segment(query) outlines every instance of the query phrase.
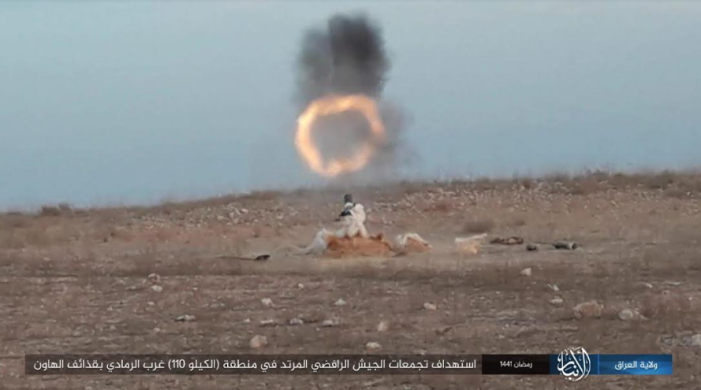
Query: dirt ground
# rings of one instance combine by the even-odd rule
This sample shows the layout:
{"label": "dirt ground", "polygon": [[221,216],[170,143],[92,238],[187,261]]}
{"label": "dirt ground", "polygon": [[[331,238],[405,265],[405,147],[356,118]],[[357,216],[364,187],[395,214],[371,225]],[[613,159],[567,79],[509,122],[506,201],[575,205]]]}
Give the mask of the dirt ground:
{"label": "dirt ground", "polygon": [[[537,180],[527,179],[442,183],[406,183],[382,187],[364,187],[351,190],[368,211],[370,233],[418,232],[434,246],[432,252],[388,258],[329,258],[292,255],[293,247],[308,244],[319,227],[333,228],[345,189],[303,190],[290,193],[263,193],[149,207],[119,207],[77,211],[66,205],[43,208],[38,214],[0,214],[0,389],[76,389],[558,389],[568,387],[587,389],[701,389],[701,346],[693,336],[701,332],[701,174],[664,174],[614,175],[595,173],[576,178],[555,176]],[[24,376],[23,355],[31,353],[418,353],[556,353],[569,346],[583,346],[591,353],[673,353],[674,375],[663,377],[592,377],[570,386],[562,377],[448,376]],[[453,239],[487,231],[488,238],[517,235],[541,248],[536,252],[527,252],[524,245],[485,245],[477,256],[456,255]],[[573,307],[591,299],[605,305],[601,318],[575,318]],[[582,246],[575,251],[553,249],[548,243],[568,239]],[[252,351],[248,341],[255,335],[267,336],[268,346]],[[232,257],[272,253],[270,260],[256,263]],[[621,320],[618,313],[624,309],[637,310],[643,318]],[[365,351],[368,341],[382,345],[378,352]],[[176,316],[193,315],[194,321],[175,322]],[[382,320],[390,325],[385,333],[376,329]],[[423,304],[432,302],[437,310],[427,310]],[[521,275],[525,267],[533,270],[530,276]],[[336,326],[321,327],[330,318]],[[289,325],[297,317],[303,324]]]}

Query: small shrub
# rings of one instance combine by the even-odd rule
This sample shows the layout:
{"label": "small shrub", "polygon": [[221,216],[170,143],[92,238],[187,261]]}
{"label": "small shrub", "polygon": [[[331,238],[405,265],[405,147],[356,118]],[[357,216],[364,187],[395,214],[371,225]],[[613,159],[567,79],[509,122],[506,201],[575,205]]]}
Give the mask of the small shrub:
{"label": "small shrub", "polygon": [[59,216],[62,214],[60,207],[56,206],[48,205],[41,206],[41,207],[39,215],[43,217],[52,216],[52,217]]}

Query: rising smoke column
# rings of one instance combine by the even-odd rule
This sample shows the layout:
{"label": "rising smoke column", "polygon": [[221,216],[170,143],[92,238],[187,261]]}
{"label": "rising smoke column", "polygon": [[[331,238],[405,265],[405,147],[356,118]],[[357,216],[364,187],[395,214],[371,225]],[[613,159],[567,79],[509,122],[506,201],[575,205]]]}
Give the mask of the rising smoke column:
{"label": "rising smoke column", "polygon": [[362,94],[377,98],[381,95],[390,65],[384,46],[384,41],[379,26],[371,21],[363,14],[351,15],[337,15],[330,18],[325,29],[312,29],[305,34],[299,59],[299,97],[303,106],[316,99],[328,94]]}
{"label": "rising smoke column", "polygon": [[346,95],[351,94],[362,94],[376,99],[380,106],[380,114],[384,122],[387,139],[383,145],[379,145],[369,171],[377,175],[384,173],[390,174],[399,163],[400,139],[401,132],[406,122],[406,117],[398,107],[381,101],[381,97],[391,65],[385,49],[385,43],[380,26],[362,13],[349,15],[341,14],[332,16],[327,22],[326,26],[310,29],[304,35],[298,59],[297,99],[301,110],[314,100],[330,94]]}

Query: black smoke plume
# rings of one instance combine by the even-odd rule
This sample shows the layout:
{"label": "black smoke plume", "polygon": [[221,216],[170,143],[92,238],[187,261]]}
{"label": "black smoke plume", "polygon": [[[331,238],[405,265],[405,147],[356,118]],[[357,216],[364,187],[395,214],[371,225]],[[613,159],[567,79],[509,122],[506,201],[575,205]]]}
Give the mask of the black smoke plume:
{"label": "black smoke plume", "polygon": [[378,98],[383,89],[390,63],[385,51],[384,41],[380,27],[362,14],[355,15],[335,15],[328,20],[326,27],[309,30],[305,35],[299,57],[299,91],[301,102],[305,106],[311,101],[328,94],[363,94]]}
{"label": "black smoke plume", "polygon": [[[387,140],[383,145],[377,145],[376,156],[366,171],[365,178],[378,178],[385,175],[392,175],[398,164],[403,161],[400,155],[401,131],[407,121],[399,107],[381,101],[381,97],[391,65],[385,49],[385,43],[380,26],[363,13],[349,15],[341,14],[332,16],[327,22],[325,26],[311,29],[304,35],[298,60],[298,80],[297,97],[302,109],[314,100],[330,94],[362,94],[375,98],[378,102],[381,116],[385,125]],[[324,150],[338,150],[339,143],[342,147],[351,147],[370,133],[361,131],[341,137],[338,131],[331,132],[332,137],[323,137],[323,131],[319,131],[320,135],[316,142],[324,155]],[[340,116],[332,127],[358,128],[357,117]],[[360,121],[361,128],[368,125]],[[332,155],[339,155],[334,151]]]}

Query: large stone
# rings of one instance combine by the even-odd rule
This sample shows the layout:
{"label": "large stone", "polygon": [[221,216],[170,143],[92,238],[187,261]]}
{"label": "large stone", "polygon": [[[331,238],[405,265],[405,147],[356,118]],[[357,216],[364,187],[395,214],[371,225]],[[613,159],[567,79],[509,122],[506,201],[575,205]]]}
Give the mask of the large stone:
{"label": "large stone", "polygon": [[260,349],[264,347],[268,344],[267,338],[261,335],[257,335],[252,338],[251,339],[249,343],[250,348],[255,349]]}
{"label": "large stone", "polygon": [[555,299],[550,300],[550,304],[557,307],[562,306],[564,302],[562,298],[558,297],[554,298]]}
{"label": "large stone", "polygon": [[299,318],[293,318],[289,320],[289,325],[295,326],[299,325],[303,325],[304,323],[305,322],[301,319]]}
{"label": "large stone", "polygon": [[156,283],[160,282],[161,278],[158,274],[154,273],[152,273],[147,276],[147,277],[151,282]]}
{"label": "large stone", "polygon": [[178,322],[191,322],[196,320],[196,318],[194,315],[190,315],[186,314],[185,315],[181,315],[175,318],[175,321]]}
{"label": "large stone", "polygon": [[701,334],[696,334],[692,336],[690,340],[690,345],[693,346],[697,347],[701,347]]}
{"label": "large stone", "polygon": [[626,309],[621,310],[618,315],[620,319],[624,321],[628,321],[644,319],[644,317],[637,311],[639,310],[634,310],[626,308]]}
{"label": "large stone", "polygon": [[595,300],[584,302],[579,304],[574,307],[574,315],[577,319],[594,318],[600,318],[603,312],[604,306]]}
{"label": "large stone", "polygon": [[262,300],[261,298],[261,302],[264,306],[268,307],[271,307],[273,305],[273,301],[269,298],[263,298]]}
{"label": "large stone", "polygon": [[366,345],[366,349],[370,351],[377,350],[381,349],[381,345],[379,343],[375,342],[368,342]]}

